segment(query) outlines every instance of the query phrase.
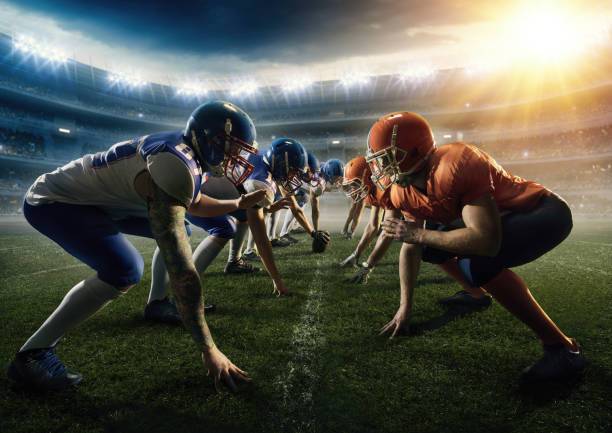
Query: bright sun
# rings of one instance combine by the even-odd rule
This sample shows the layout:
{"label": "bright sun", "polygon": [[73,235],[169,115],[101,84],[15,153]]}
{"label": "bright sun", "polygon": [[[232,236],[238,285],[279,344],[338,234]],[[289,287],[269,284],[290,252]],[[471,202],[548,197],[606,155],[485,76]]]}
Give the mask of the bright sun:
{"label": "bright sun", "polygon": [[506,20],[506,32],[504,44],[505,55],[515,59],[545,62],[557,62],[566,60],[579,54],[602,39],[605,27],[591,17],[584,17],[574,11],[564,8],[562,2],[552,2],[540,3],[533,1],[518,10]]}

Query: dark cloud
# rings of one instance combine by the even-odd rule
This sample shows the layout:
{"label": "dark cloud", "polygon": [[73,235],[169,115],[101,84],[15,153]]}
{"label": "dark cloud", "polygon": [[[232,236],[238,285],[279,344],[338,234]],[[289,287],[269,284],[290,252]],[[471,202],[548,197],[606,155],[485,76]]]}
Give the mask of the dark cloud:
{"label": "dark cloud", "polygon": [[471,22],[485,18],[481,6],[487,3],[481,0],[475,1],[408,0],[400,1],[373,0],[281,1],[188,1],[182,0],[150,2],[109,0],[102,1],[64,0],[46,1],[20,0],[12,3],[17,6],[52,17],[66,30],[76,30],[109,44],[132,45],[134,50],[153,52],[170,52],[207,57],[217,57],[231,54],[244,61],[276,61],[300,64],[358,55],[385,54],[418,46],[438,44],[455,40],[456,36],[442,34],[433,30],[438,26]]}

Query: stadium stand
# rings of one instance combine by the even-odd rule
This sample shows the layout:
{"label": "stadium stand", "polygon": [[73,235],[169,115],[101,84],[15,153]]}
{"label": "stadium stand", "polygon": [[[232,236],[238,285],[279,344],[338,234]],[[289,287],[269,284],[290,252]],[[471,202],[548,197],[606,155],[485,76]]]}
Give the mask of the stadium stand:
{"label": "stadium stand", "polygon": [[491,84],[460,69],[436,71],[425,77],[400,80],[395,76],[369,77],[367,84],[348,89],[339,80],[315,83],[301,95],[284,93],[279,86],[262,86],[252,95],[233,95],[229,81],[225,89],[211,90],[205,95],[182,95],[178,87],[154,83],[123,84],[110,72],[71,60],[55,64],[16,51],[10,36],[0,34],[0,208],[3,213],[18,211],[25,189],[39,175],[83,154],[100,151],[119,141],[157,131],[182,128],[192,108],[204,100],[216,98],[230,100],[248,110],[257,125],[259,146],[265,147],[276,138],[284,136],[298,139],[322,160],[334,157],[346,160],[364,153],[369,127],[380,116],[391,111],[408,110],[421,113],[431,122],[438,146],[455,141],[466,141],[482,147],[512,172],[537,181],[566,195],[576,213],[596,215],[611,211],[612,161],[612,82],[606,81],[606,67],[595,76],[586,76],[563,94],[553,90],[536,98],[520,94],[508,102],[506,93],[499,89],[500,75],[490,79]]}

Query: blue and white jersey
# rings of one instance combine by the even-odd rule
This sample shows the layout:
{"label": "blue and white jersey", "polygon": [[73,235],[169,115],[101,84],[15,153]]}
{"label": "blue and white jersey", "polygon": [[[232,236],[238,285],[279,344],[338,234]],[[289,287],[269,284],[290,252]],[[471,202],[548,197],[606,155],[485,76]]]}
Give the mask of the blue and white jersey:
{"label": "blue and white jersey", "polygon": [[319,184],[315,187],[310,186],[310,189],[312,193],[315,197],[319,197],[323,195],[323,194],[326,190],[326,182],[322,174],[318,173],[315,173],[316,178],[319,180]]}
{"label": "blue and white jersey", "polygon": [[38,178],[31,187],[26,196],[26,201],[33,206],[54,202],[95,206],[102,209],[114,218],[119,219],[128,216],[147,216],[147,207],[145,201],[135,190],[134,183],[137,176],[144,171],[148,171],[156,185],[187,207],[198,197],[202,179],[202,170],[191,148],[184,143],[181,131],[157,133],[115,144],[106,151],[86,155]]}
{"label": "blue and white jersey", "polygon": [[249,155],[248,160],[254,167],[252,172],[245,182],[242,184],[247,194],[262,189],[266,191],[266,197],[256,205],[263,207],[267,207],[275,201],[275,195],[279,189],[273,179],[271,171],[263,156],[263,152],[258,151],[258,153]]}

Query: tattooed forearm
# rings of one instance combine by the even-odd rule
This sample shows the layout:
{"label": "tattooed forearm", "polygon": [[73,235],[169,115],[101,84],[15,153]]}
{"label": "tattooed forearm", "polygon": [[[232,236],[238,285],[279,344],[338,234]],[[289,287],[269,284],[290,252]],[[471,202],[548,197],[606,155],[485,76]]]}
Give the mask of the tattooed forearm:
{"label": "tattooed forearm", "polygon": [[167,194],[151,182],[151,194],[147,199],[149,218],[152,232],[158,244],[166,265],[180,314],[185,326],[201,350],[213,347],[214,342],[204,316],[204,304],[199,276],[191,260],[191,248],[184,224],[185,208],[175,199]]}

